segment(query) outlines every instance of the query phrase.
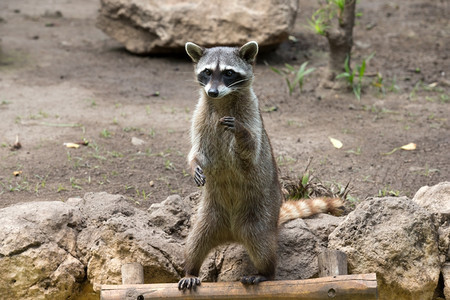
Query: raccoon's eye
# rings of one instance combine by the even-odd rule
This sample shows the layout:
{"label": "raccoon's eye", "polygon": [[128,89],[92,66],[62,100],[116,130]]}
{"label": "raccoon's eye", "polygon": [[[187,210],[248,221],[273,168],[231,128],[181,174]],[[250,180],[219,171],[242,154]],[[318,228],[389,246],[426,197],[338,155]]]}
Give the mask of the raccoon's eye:
{"label": "raccoon's eye", "polygon": [[205,69],[204,72],[207,76],[210,76],[212,73],[210,69]]}
{"label": "raccoon's eye", "polygon": [[226,70],[224,74],[225,74],[225,76],[229,77],[233,76],[235,72],[232,70]]}

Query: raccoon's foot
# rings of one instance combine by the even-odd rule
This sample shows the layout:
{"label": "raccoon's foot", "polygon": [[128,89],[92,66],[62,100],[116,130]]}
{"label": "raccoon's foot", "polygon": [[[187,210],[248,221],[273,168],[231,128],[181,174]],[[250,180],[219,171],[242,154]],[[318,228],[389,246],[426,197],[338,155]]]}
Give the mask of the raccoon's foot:
{"label": "raccoon's foot", "polygon": [[189,276],[189,275],[187,276],[182,278],[178,283],[178,288],[179,290],[194,289],[199,285],[202,283],[198,277]]}
{"label": "raccoon's foot", "polygon": [[241,281],[242,284],[248,285],[252,285],[257,284],[264,281],[268,281],[269,280],[267,277],[260,275],[250,275],[248,276],[243,276],[240,281]]}
{"label": "raccoon's foot", "polygon": [[196,166],[194,174],[194,180],[198,186],[202,186],[204,185],[206,181],[206,177],[203,173],[203,171],[201,167],[200,166]]}
{"label": "raccoon's foot", "polygon": [[219,121],[220,125],[226,126],[225,127],[225,129],[228,130],[235,131],[236,127],[236,119],[233,117],[225,116],[227,117],[222,117]]}

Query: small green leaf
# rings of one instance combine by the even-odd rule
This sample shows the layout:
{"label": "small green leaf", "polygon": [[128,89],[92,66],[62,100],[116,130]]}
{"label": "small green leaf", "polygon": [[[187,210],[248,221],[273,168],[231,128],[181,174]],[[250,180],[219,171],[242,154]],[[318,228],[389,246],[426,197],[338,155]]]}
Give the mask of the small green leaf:
{"label": "small green leaf", "polygon": [[348,73],[342,73],[338,75],[337,74],[336,79],[344,78],[346,78],[350,77],[350,74]]}
{"label": "small green leaf", "polygon": [[295,72],[295,68],[291,65],[287,63],[285,63],[286,68],[293,72]]}
{"label": "small green leaf", "polygon": [[309,172],[307,172],[302,176],[302,180],[301,183],[304,188],[308,183],[309,181]]}

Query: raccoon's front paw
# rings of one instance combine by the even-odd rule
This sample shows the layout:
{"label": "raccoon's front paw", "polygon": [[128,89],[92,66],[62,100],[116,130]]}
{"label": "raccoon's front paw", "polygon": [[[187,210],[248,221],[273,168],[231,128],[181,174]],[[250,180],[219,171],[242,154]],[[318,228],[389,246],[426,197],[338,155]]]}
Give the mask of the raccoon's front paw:
{"label": "raccoon's front paw", "polygon": [[187,276],[183,278],[178,282],[178,289],[180,290],[193,289],[197,288],[195,287],[201,284],[200,278],[196,277]]}
{"label": "raccoon's front paw", "polygon": [[194,180],[198,186],[202,186],[204,185],[206,181],[206,177],[203,173],[202,167],[198,166],[195,168],[194,175]]}
{"label": "raccoon's front paw", "polygon": [[229,130],[234,131],[236,128],[236,120],[234,117],[224,116],[226,117],[222,117],[219,121],[219,124],[225,127],[226,130]]}

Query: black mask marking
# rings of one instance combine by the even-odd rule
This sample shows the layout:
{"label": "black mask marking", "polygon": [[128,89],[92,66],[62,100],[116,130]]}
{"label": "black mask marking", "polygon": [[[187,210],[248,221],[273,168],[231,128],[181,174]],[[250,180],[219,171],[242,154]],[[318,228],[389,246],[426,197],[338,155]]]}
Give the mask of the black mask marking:
{"label": "black mask marking", "polygon": [[[222,75],[223,83],[224,81],[225,86],[229,87],[231,85],[235,86],[233,84],[244,79],[244,77],[240,74],[232,70],[224,70],[221,75]],[[236,86],[240,84],[241,83],[237,83]],[[244,83],[243,81],[242,83]]]}
{"label": "black mask marking", "polygon": [[199,82],[204,86],[206,86],[210,79],[212,74],[211,71],[212,70],[206,69],[204,70],[198,74],[197,78],[198,82]]}

